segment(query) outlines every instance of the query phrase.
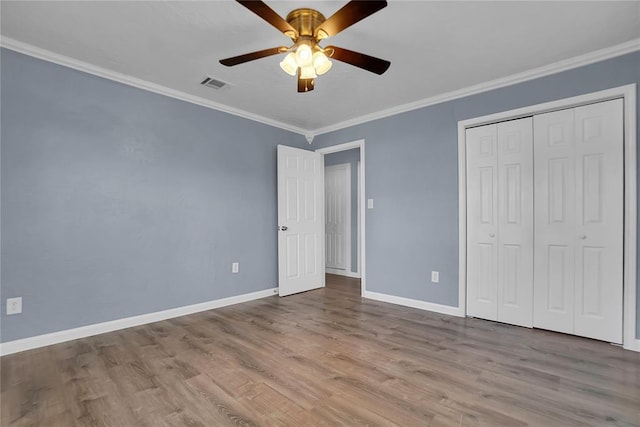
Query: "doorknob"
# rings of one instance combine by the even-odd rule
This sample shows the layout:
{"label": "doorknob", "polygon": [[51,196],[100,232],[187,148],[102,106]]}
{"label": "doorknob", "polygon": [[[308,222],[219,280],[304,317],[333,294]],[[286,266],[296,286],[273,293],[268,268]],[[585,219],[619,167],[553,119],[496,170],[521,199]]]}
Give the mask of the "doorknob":
{"label": "doorknob", "polygon": [[490,232],[489,237],[493,237],[491,238],[495,237],[495,233],[491,233]]}
{"label": "doorknob", "polygon": [[288,230],[288,227],[286,226],[282,226],[280,227],[279,225],[278,230],[284,231]]}
{"label": "doorknob", "polygon": [[582,234],[578,236],[580,237],[578,238],[582,239],[586,239],[587,237],[586,235]]}

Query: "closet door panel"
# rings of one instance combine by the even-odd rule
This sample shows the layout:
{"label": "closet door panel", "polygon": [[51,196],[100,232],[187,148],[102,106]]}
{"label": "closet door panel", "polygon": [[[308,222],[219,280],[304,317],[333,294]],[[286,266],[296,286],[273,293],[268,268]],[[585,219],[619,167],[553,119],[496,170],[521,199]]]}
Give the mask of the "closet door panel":
{"label": "closet door panel", "polygon": [[576,249],[575,320],[575,334],[616,343],[622,343],[623,281],[623,123],[623,101],[619,99],[575,108],[576,200],[576,230],[575,243]]}
{"label": "closet door panel", "polygon": [[530,117],[497,124],[498,149],[498,321],[532,328],[533,316],[533,160],[532,155],[533,121]]}
{"label": "closet door panel", "polygon": [[535,327],[573,334],[574,326],[574,292],[575,268],[574,249],[576,232],[575,213],[574,109],[568,109],[534,116],[534,162],[535,166],[534,181],[535,204],[534,215],[535,238],[534,247],[534,286],[533,323]]}
{"label": "closet door panel", "polygon": [[497,125],[488,125],[480,127],[468,129],[466,135],[467,173],[467,315],[490,320],[497,320],[498,308],[497,304],[498,248],[496,235],[497,231],[498,204],[497,183],[498,174],[497,161]]}

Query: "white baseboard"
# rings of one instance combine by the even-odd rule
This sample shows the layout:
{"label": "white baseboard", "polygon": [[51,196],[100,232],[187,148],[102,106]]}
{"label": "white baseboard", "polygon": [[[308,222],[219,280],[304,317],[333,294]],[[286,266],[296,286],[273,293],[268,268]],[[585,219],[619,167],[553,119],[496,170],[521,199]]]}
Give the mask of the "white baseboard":
{"label": "white baseboard", "polygon": [[0,343],[0,356],[6,355],[55,344],[118,330],[173,318],[258,299],[278,294],[278,287],[259,291],[181,307],[135,316],[80,327],[22,339]]}
{"label": "white baseboard", "polygon": [[640,352],[640,339],[635,339],[631,344],[630,346],[623,346],[624,349],[633,351]]}
{"label": "white baseboard", "polygon": [[410,307],[424,310],[459,317],[464,317],[465,313],[460,308],[433,303],[424,301],[401,297],[369,291],[364,291],[362,297],[389,303]]}
{"label": "white baseboard", "polygon": [[356,278],[361,278],[361,277],[360,273],[356,272],[352,272],[350,271],[337,269],[329,268],[325,267],[325,272],[329,274],[339,275],[347,277]]}

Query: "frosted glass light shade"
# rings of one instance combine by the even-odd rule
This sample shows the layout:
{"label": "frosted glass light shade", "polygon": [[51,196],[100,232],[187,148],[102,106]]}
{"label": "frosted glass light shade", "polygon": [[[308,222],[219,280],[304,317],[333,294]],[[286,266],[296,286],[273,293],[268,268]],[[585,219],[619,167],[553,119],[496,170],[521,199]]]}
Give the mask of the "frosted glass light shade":
{"label": "frosted glass light shade", "polygon": [[296,50],[295,58],[297,63],[299,67],[305,67],[311,65],[313,60],[311,47],[307,44],[300,44]]}
{"label": "frosted glass light shade", "polygon": [[280,64],[281,68],[288,74],[294,76],[296,75],[298,66],[295,59],[295,55],[293,53],[289,53]]}
{"label": "frosted glass light shade", "polygon": [[322,75],[328,71],[329,71],[332,66],[332,63],[323,52],[319,51],[313,54],[313,65],[317,74],[318,75]]}
{"label": "frosted glass light shade", "polygon": [[310,66],[301,67],[301,73],[300,78],[303,79],[312,79],[317,77],[313,65],[308,65]]}

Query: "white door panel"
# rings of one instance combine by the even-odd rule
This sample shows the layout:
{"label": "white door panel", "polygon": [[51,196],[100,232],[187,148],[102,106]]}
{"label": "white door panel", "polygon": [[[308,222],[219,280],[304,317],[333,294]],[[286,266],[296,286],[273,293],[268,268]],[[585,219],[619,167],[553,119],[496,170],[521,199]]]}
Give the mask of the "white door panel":
{"label": "white door panel", "polygon": [[351,193],[351,169],[349,163],[325,167],[325,203],[326,267],[334,269],[350,270],[351,259],[350,255],[351,251]]}
{"label": "white door panel", "polygon": [[324,256],[323,245],[324,225],[323,210],[324,212],[323,178],[324,172],[322,155],[314,152],[278,145],[278,254],[279,276],[279,294],[283,296],[324,286]]}
{"label": "white door panel", "polygon": [[575,108],[576,160],[576,181],[577,237],[576,241],[575,334],[618,343],[622,343],[623,277],[623,134],[623,107],[621,99]]}
{"label": "white door panel", "polygon": [[573,309],[574,291],[574,274],[575,266],[573,244],[576,236],[574,219],[575,215],[575,206],[574,129],[574,109],[569,109],[534,116],[534,131],[535,196],[534,303],[534,326],[566,333],[574,333],[574,313]]}
{"label": "white door panel", "polygon": [[497,125],[488,125],[467,130],[466,138],[467,162],[467,206],[468,210],[467,219],[468,258],[467,281],[467,313],[472,316],[490,320],[497,320],[498,306],[498,291],[497,284],[498,270],[497,213],[498,209],[497,200],[497,168]]}
{"label": "white door panel", "polygon": [[533,199],[532,118],[524,118],[497,124],[498,170],[498,269],[498,321],[532,328],[533,284]]}

